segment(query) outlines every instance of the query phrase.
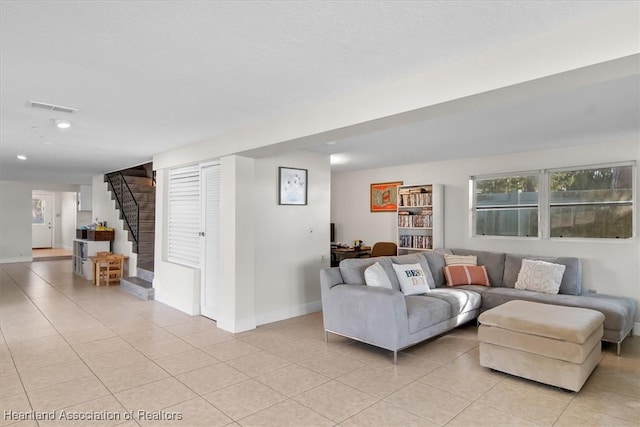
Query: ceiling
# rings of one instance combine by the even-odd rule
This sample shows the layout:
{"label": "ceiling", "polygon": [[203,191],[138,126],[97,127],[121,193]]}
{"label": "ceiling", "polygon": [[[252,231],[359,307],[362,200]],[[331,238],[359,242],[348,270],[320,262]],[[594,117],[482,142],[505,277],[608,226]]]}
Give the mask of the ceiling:
{"label": "ceiling", "polygon": [[[0,180],[70,183],[89,183],[92,176],[150,161],[155,154],[213,138],[251,125],[387,83],[560,28],[631,2],[599,1],[486,1],[464,2],[436,1],[310,1],[290,2],[268,1],[201,1],[121,2],[91,1],[47,2],[2,0],[0,13]],[[305,149],[334,155],[332,171],[341,172],[425,161],[526,151],[541,148],[598,142],[603,135],[639,138],[640,130],[639,81],[637,72],[631,76],[602,79],[586,85],[557,84],[552,91],[546,79],[496,91],[433,107],[427,118],[340,140],[333,144],[300,145]],[[77,109],[75,113],[62,113],[29,107],[30,99]],[[52,119],[70,120],[72,127],[63,131],[54,126]],[[27,161],[16,160],[18,153],[28,156]],[[559,80],[572,82],[568,74]]]}

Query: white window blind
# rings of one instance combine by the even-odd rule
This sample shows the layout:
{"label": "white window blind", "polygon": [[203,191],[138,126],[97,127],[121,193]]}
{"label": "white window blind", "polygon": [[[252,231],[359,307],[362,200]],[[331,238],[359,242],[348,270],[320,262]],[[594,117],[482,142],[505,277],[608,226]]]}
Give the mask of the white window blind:
{"label": "white window blind", "polygon": [[199,267],[200,261],[200,235],[201,227],[200,218],[201,214],[200,195],[200,165],[173,169],[169,171],[168,194],[168,249],[167,256],[169,261],[190,266]]}

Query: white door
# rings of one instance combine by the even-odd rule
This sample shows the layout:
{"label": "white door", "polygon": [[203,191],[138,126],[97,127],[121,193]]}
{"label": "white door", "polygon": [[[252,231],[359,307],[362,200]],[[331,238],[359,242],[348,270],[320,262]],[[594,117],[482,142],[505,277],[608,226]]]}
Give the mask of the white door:
{"label": "white door", "polygon": [[52,225],[53,215],[53,197],[51,194],[37,193],[33,193],[32,198],[32,248],[51,248],[53,231]]}
{"label": "white door", "polygon": [[201,281],[201,314],[215,320],[217,310],[217,292],[219,284],[220,270],[220,168],[218,164],[202,165],[200,177],[201,177],[202,230],[201,235],[201,268],[202,274]]}

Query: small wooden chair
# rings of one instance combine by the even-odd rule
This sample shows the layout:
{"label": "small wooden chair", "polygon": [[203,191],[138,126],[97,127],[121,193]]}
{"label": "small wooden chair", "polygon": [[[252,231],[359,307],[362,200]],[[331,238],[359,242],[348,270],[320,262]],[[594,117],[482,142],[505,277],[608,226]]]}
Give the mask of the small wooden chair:
{"label": "small wooden chair", "polygon": [[106,257],[98,263],[99,273],[96,285],[99,286],[104,285],[108,286],[113,283],[119,283],[124,271],[124,256],[122,255],[113,254]]}

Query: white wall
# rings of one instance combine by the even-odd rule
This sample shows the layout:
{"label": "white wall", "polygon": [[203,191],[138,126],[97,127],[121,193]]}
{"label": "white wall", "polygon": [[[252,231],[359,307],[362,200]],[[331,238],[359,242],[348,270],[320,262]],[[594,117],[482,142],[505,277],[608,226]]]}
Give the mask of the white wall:
{"label": "white wall", "polygon": [[[629,241],[607,241],[534,240],[499,238],[471,238],[469,230],[469,215],[468,182],[469,176],[503,172],[520,171],[634,160],[640,162],[640,143],[636,140],[627,140],[501,156],[418,164],[349,173],[335,174],[332,178],[332,195],[331,220],[336,223],[337,239],[346,241],[358,238],[370,243],[380,240],[396,240],[395,215],[369,212],[369,184],[375,182],[402,181],[406,184],[440,183],[445,185],[445,224],[444,247],[458,247],[483,250],[557,256],[563,255],[576,256],[583,260],[583,287],[603,293],[626,296],[636,299],[640,306],[640,241],[636,227],[636,237]],[[636,178],[636,224],[639,216],[640,188]]]}
{"label": "white wall", "polygon": [[111,194],[108,190],[108,183],[104,182],[104,175],[97,175],[93,177],[92,202],[92,214],[93,218],[92,223],[97,222],[107,222],[107,226],[114,228],[114,232],[115,238],[112,244],[112,252],[126,255],[128,258],[126,273],[129,275],[136,275],[137,254],[133,253],[133,245],[128,239],[128,233],[125,229],[123,220],[119,218],[119,212],[116,208],[116,201],[111,199]]}
{"label": "white wall", "polygon": [[78,185],[71,185],[14,181],[0,181],[0,263],[32,261],[31,241],[32,237],[31,226],[31,202],[33,190],[38,190],[60,192],[78,192]]}
{"label": "white wall", "polygon": [[[331,184],[329,160],[328,156],[302,152],[295,152],[290,154],[256,160],[255,193],[255,242],[256,282],[255,291],[257,324],[263,324],[315,311],[321,310],[320,299],[319,269],[329,267],[330,251],[330,236],[329,225]],[[308,169],[308,206],[277,205],[277,175],[279,166]],[[321,262],[323,255],[325,262]]]}
{"label": "white wall", "polygon": [[[329,266],[329,230],[330,168],[328,155],[298,151],[288,154],[255,159],[238,156],[229,156],[221,158],[221,242],[223,255],[218,310],[218,327],[234,332],[248,330],[258,325],[320,310],[319,269]],[[157,300],[191,314],[199,314],[199,270],[166,262],[166,181],[167,169],[157,171],[157,194],[162,194],[156,204],[156,253],[154,286]],[[308,206],[281,206],[277,204],[278,166],[308,169]]]}
{"label": "white wall", "polygon": [[55,198],[60,200],[60,212],[61,218],[59,232],[60,230],[60,236],[57,242],[60,247],[70,250],[73,248],[73,239],[75,238],[76,230],[77,218],[76,216],[78,212],[77,207],[77,193],[73,192],[59,192]]}

